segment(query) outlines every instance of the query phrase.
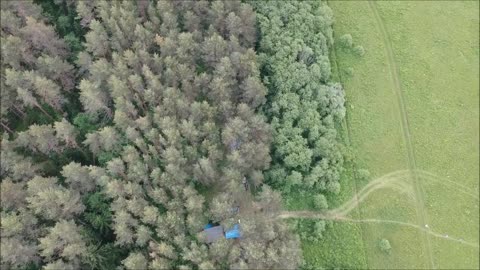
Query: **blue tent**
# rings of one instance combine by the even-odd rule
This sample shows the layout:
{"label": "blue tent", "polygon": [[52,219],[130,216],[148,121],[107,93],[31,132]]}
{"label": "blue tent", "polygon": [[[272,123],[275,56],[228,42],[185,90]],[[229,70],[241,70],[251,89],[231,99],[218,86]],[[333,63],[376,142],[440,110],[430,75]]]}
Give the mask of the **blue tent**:
{"label": "blue tent", "polygon": [[228,239],[233,239],[240,238],[241,236],[240,230],[239,228],[239,224],[235,224],[231,230],[225,232],[225,238]]}

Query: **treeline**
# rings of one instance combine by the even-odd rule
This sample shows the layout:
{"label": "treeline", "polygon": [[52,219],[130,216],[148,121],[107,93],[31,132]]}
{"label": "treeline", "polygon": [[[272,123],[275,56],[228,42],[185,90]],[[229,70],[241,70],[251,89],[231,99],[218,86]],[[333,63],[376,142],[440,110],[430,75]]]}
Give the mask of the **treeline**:
{"label": "treeline", "polygon": [[[342,147],[338,139],[335,124],[341,121],[345,114],[343,89],[340,84],[330,83],[331,69],[329,58],[329,49],[333,42],[332,31],[333,15],[331,9],[322,1],[292,1],[286,2],[276,1],[252,2],[256,9],[260,32],[259,51],[262,62],[262,80],[268,88],[267,102],[261,107],[273,129],[272,156],[272,166],[266,173],[267,182],[285,193],[291,193],[303,190],[338,193],[340,189],[339,179],[343,164]],[[315,203],[325,208],[326,202]],[[324,201],[324,197],[320,197],[315,200]]]}
{"label": "treeline", "polygon": [[[338,192],[342,158],[334,126],[344,115],[342,88],[330,82],[328,48],[332,41],[331,33],[332,15],[327,6],[321,2],[159,1],[107,1],[50,0],[46,1],[1,1],[1,122],[2,132],[0,174],[1,180],[1,269],[213,269],[226,268],[265,269],[269,268],[294,269],[303,265],[299,239],[277,215],[281,208],[281,196],[274,188],[285,193],[309,189],[320,191]],[[226,229],[239,225],[242,238],[234,240],[223,238],[207,245],[203,228],[208,223],[221,225]],[[315,233],[314,237],[302,234],[302,238],[320,238],[325,229],[325,222],[302,225]],[[319,195],[315,202],[322,208],[328,207],[325,197]]]}
{"label": "treeline", "polygon": [[[1,251],[1,268],[60,269],[113,269],[119,266],[129,269],[297,268],[302,261],[298,240],[276,216],[280,206],[280,196],[262,183],[264,170],[269,166],[270,130],[262,115],[255,113],[265,101],[266,88],[262,84],[254,46],[257,38],[255,13],[249,4],[239,2],[135,1],[110,2],[104,1],[55,1],[50,3],[52,17],[49,21],[38,5],[28,1],[9,1],[1,4],[2,72],[2,120],[3,134],[1,164]],[[202,227],[209,222],[222,224],[225,229],[240,223],[242,237],[238,240],[223,239],[208,245],[203,240]],[[82,30],[61,30],[65,21],[82,26]],[[83,112],[71,111],[71,105],[79,101]],[[69,39],[84,41],[79,46],[67,43]]]}

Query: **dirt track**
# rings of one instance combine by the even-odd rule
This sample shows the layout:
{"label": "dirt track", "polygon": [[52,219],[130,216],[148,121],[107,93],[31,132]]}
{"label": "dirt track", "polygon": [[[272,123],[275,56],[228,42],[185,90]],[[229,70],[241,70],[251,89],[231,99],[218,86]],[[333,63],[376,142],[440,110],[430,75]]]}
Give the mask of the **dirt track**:
{"label": "dirt track", "polygon": [[[477,243],[473,243],[460,239],[435,232],[429,229],[416,224],[392,220],[372,219],[353,219],[346,216],[359,206],[371,193],[380,189],[395,189],[399,192],[411,197],[412,201],[415,201],[415,195],[412,187],[407,181],[411,175],[409,170],[398,170],[385,175],[376,179],[372,180],[348,201],[336,208],[324,212],[318,211],[283,211],[276,217],[281,219],[296,218],[321,219],[343,222],[368,223],[388,223],[411,227],[422,231],[429,235],[476,248],[480,248]],[[418,171],[418,175],[428,181],[442,182],[442,179],[431,173],[424,171]],[[466,192],[463,186],[456,186],[456,190]]]}
{"label": "dirt track", "polygon": [[296,217],[313,218],[324,218],[328,219],[345,218],[350,212],[356,208],[373,192],[380,189],[387,188],[397,189],[400,193],[405,193],[410,196],[413,196],[412,188],[403,180],[410,176],[408,170],[398,170],[385,175],[376,179],[372,180],[348,201],[336,208],[324,212],[316,211],[284,211],[277,217],[282,218],[292,218]]}
{"label": "dirt track", "polygon": [[435,237],[444,239],[449,241],[453,241],[458,243],[476,248],[480,248],[478,244],[469,242],[464,240],[453,237],[435,232],[431,230],[424,228],[415,224],[404,222],[392,220],[372,219],[353,219],[345,217],[333,215],[333,216],[327,213],[324,213],[312,211],[282,211],[278,217],[282,219],[293,218],[298,218],[321,219],[330,220],[343,222],[366,223],[383,223],[398,224],[398,225],[411,227],[425,232],[426,233]]}
{"label": "dirt track", "polygon": [[[376,2],[368,1],[369,5],[377,22],[385,47],[385,51],[388,59],[387,60],[393,82],[393,89],[397,97],[397,102],[400,110],[401,122],[401,129],[403,133],[403,139],[405,143],[407,152],[407,157],[410,171],[411,171],[416,201],[416,207],[418,220],[417,221],[420,226],[429,223],[428,214],[425,205],[424,190],[419,178],[418,179],[416,162],[412,140],[412,136],[409,127],[407,109],[406,103],[400,80],[399,70],[392,47],[390,34],[382,18],[379,13]],[[422,238],[424,249],[427,252],[431,269],[432,268],[436,268],[435,265],[432,247],[429,237],[425,234]]]}
{"label": "dirt track", "polygon": [[[475,199],[479,201],[478,191],[472,190],[468,187],[426,171],[421,170],[417,168],[412,141],[412,137],[409,129],[408,116],[397,63],[395,59],[391,42],[391,38],[377,9],[375,2],[369,0],[369,5],[376,20],[378,29],[381,33],[385,47],[385,52],[388,58],[387,65],[390,71],[392,82],[392,88],[397,98],[397,105],[399,109],[403,139],[407,147],[406,152],[408,160],[408,170],[398,171],[390,173],[372,181],[359,191],[357,180],[355,179],[355,186],[356,194],[348,201],[336,208],[325,212],[307,211],[285,211],[279,214],[278,218],[316,218],[347,222],[374,223],[391,223],[418,229],[426,233],[422,237],[423,249],[427,252],[429,260],[426,262],[433,268],[435,268],[429,235],[466,245],[478,248],[478,243],[470,243],[463,240],[450,237],[435,232],[423,227],[425,223],[428,224],[428,217],[424,203],[424,188],[421,182],[431,181],[445,186],[450,190],[455,190]],[[357,207],[373,192],[383,188],[392,188],[405,193],[409,196],[413,196],[411,202],[414,203],[417,211],[417,224],[414,224],[391,220],[369,219],[352,219],[345,216]],[[343,122],[346,128],[346,139],[347,145],[351,145],[350,125],[348,119],[349,117],[348,112]],[[341,74],[338,70],[338,64],[335,60],[335,67],[339,75],[340,81],[344,82]],[[363,212],[359,208],[360,218]],[[407,179],[406,175],[411,177]]]}
{"label": "dirt track", "polygon": [[405,193],[413,198],[413,192],[411,188],[408,184],[403,181],[405,179],[409,177],[409,172],[405,170],[393,172],[371,181],[370,183],[363,188],[348,201],[342,205],[338,207],[327,212],[327,214],[334,216],[345,216],[358,206],[373,192],[379,189],[389,188],[396,189],[401,193]]}
{"label": "dirt track", "polygon": [[439,176],[430,172],[422,170],[417,170],[419,177],[424,178],[429,181],[433,181],[442,185],[446,186],[455,187],[455,191],[456,190],[477,200],[479,200],[479,198],[478,193],[471,192],[471,189],[468,187],[443,177],[439,177]]}

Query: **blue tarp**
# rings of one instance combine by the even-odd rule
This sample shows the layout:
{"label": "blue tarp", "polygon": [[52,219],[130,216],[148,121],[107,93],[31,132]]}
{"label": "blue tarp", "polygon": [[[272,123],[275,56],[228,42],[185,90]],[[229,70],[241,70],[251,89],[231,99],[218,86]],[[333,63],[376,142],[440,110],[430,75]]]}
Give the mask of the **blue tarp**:
{"label": "blue tarp", "polygon": [[219,239],[224,237],[224,232],[222,226],[215,226],[204,230],[204,232],[206,236],[206,241],[207,243],[211,243],[216,241]]}
{"label": "blue tarp", "polygon": [[210,223],[209,223],[205,225],[204,228],[205,229],[207,229],[213,227],[214,225]]}
{"label": "blue tarp", "polygon": [[241,236],[240,230],[239,228],[239,224],[235,224],[231,230],[225,232],[225,238],[227,239],[231,239],[240,238]]}

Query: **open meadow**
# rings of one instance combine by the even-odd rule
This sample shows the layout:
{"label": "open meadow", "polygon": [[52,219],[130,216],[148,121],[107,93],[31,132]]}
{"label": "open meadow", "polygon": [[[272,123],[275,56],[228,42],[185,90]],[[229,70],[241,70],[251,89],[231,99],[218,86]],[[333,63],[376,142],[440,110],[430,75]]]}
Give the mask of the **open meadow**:
{"label": "open meadow", "polygon": [[[353,198],[358,203],[347,215],[351,220],[339,221],[320,243],[303,243],[305,259],[317,266],[355,268],[452,268],[469,269],[479,267],[479,215],[478,183],[479,179],[479,102],[479,46],[479,2],[445,2],[441,1],[397,2],[332,1],[328,3],[335,13],[334,27],[336,44],[332,57],[336,60],[335,76],[344,84],[347,97],[347,118],[344,132],[355,160],[349,163],[344,177],[342,195],[333,198],[334,208]],[[392,249],[384,253],[379,246],[381,239],[387,239]],[[371,173],[367,178],[357,173],[364,168]],[[345,42],[344,34],[351,34],[353,43]]]}

